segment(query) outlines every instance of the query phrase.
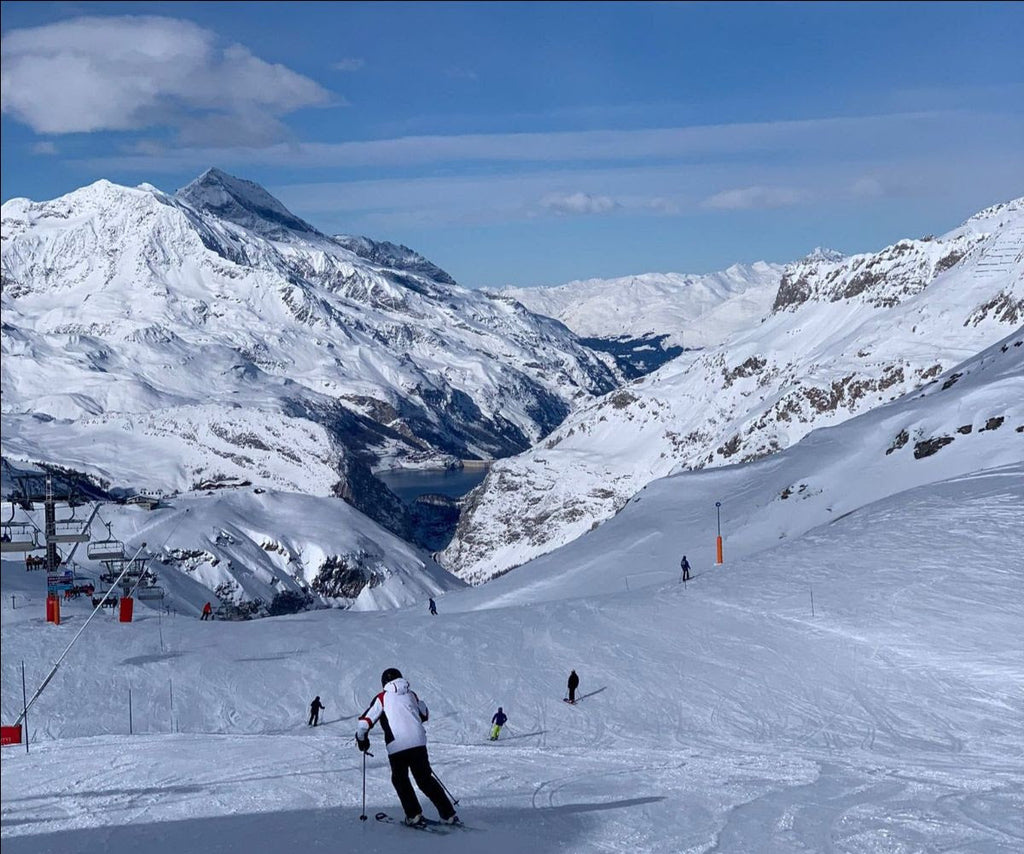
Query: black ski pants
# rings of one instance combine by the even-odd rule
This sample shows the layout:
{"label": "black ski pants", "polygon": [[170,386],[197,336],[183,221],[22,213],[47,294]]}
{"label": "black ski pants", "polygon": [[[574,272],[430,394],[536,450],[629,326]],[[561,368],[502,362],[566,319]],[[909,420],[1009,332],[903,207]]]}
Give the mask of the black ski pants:
{"label": "black ski pants", "polygon": [[442,787],[433,775],[426,746],[421,746],[408,749],[389,755],[392,783],[399,797],[406,817],[412,818],[423,812],[409,777],[410,771],[418,787],[430,800],[436,808],[442,821],[455,815],[455,810]]}

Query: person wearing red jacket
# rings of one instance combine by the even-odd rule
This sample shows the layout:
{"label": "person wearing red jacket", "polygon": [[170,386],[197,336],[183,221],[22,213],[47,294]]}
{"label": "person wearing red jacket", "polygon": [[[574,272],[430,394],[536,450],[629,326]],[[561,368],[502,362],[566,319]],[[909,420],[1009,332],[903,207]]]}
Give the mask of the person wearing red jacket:
{"label": "person wearing red jacket", "polygon": [[369,748],[369,730],[379,721],[383,731],[391,769],[391,779],[405,814],[405,823],[413,827],[425,823],[420,804],[409,778],[410,772],[421,792],[428,797],[438,811],[441,821],[447,824],[461,824],[454,807],[431,769],[426,744],[426,732],[423,724],[430,718],[427,706],[410,688],[409,684],[397,668],[388,668],[381,674],[382,689],[360,717],[357,724],[356,741],[358,748],[365,753]]}

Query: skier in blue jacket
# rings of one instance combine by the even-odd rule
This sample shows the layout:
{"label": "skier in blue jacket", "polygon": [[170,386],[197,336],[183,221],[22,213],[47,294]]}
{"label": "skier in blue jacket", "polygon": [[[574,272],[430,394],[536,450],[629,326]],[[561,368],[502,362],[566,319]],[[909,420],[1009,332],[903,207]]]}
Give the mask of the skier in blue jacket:
{"label": "skier in blue jacket", "polygon": [[492,718],[492,729],[491,731],[490,740],[497,740],[501,729],[507,720],[507,716],[504,713],[502,707],[499,707],[496,713]]}

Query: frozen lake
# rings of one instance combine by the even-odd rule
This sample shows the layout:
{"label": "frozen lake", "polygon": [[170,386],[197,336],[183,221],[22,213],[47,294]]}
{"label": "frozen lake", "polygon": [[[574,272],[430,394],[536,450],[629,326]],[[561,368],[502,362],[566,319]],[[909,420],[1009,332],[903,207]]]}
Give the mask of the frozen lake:
{"label": "frozen lake", "polygon": [[442,494],[454,498],[460,498],[482,482],[487,473],[487,468],[471,469],[439,470],[405,470],[383,473],[377,476],[406,503],[412,503],[419,496],[425,494]]}

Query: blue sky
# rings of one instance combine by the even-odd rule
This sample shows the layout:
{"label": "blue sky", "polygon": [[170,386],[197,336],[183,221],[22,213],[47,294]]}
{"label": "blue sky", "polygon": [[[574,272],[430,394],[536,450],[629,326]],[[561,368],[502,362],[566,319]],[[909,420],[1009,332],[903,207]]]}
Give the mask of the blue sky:
{"label": "blue sky", "polygon": [[175,191],[212,165],[262,184],[297,214],[328,233],[360,234],[410,245],[469,286],[533,285],[656,271],[711,272],[738,262],[795,260],[820,244],[851,253],[878,249],[901,238],[947,231],[983,207],[1024,194],[1024,3],[130,3],[4,2],[0,19],[3,35],[2,198],[51,199],[100,178]]}

